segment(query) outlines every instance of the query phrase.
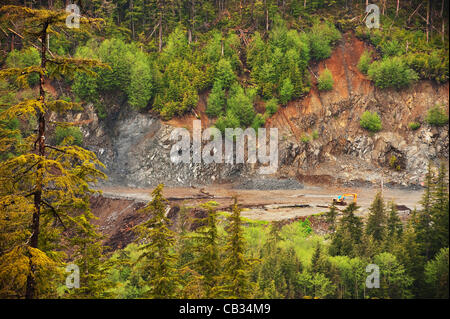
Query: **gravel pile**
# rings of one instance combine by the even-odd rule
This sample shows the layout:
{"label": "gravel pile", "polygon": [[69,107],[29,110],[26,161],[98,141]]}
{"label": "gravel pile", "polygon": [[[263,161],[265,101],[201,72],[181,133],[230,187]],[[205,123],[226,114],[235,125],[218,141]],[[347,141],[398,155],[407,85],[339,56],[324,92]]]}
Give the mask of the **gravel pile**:
{"label": "gravel pile", "polygon": [[296,180],[292,179],[282,179],[266,178],[264,179],[250,179],[240,183],[232,187],[236,189],[257,190],[289,190],[302,189],[305,187]]}

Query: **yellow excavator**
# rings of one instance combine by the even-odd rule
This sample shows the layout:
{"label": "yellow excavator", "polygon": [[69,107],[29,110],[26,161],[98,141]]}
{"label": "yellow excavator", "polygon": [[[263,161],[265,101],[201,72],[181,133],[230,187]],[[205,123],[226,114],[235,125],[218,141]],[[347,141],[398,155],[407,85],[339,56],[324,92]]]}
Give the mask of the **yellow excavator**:
{"label": "yellow excavator", "polygon": [[346,206],[347,204],[348,203],[344,200],[347,198],[349,198],[353,197],[353,202],[356,203],[357,199],[357,194],[355,193],[348,193],[350,194],[346,194],[340,195],[336,198],[333,199],[333,204],[335,205]]}

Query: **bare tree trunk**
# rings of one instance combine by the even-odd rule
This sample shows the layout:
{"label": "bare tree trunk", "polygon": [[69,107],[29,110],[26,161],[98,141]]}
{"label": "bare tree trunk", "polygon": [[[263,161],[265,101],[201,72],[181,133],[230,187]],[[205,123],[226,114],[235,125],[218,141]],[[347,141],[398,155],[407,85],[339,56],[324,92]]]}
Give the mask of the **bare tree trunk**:
{"label": "bare tree trunk", "polygon": [[191,38],[189,42],[190,43],[195,36],[195,23],[196,15],[195,4],[195,0],[192,0],[191,4],[192,14],[192,18],[191,27],[192,31],[191,34]]}
{"label": "bare tree trunk", "polygon": [[[37,167],[37,175],[36,186],[34,194],[34,210],[32,218],[32,234],[29,243],[29,247],[34,248],[38,248],[38,244],[40,227],[40,215],[42,199],[42,192],[43,184],[42,186],[41,163]],[[38,134],[36,142],[38,145],[38,156],[45,157],[45,136],[46,128],[45,113],[38,111]],[[31,255],[29,252],[30,264],[30,274],[28,274],[26,288],[26,299],[34,299],[36,296],[36,281],[34,276],[35,268],[32,262]],[[46,46],[48,23],[45,22],[41,36],[41,66],[42,70],[45,70],[47,61],[46,56],[47,47]],[[44,87],[45,83],[45,75],[40,74],[39,88],[40,94],[39,100],[42,105],[45,105],[45,91]]]}
{"label": "bare tree trunk", "polygon": [[266,19],[265,23],[266,31],[270,30],[269,29],[269,22],[268,13],[267,0],[264,0],[265,16],[265,21]]}
{"label": "bare tree trunk", "polygon": [[397,16],[398,16],[399,8],[399,4],[400,0],[397,0],[396,15]]}
{"label": "bare tree trunk", "polygon": [[159,14],[159,36],[158,34],[159,41],[159,45],[158,47],[160,53],[162,50],[162,27],[163,9],[163,5],[161,4],[162,0],[160,0],[159,2],[158,0]]}
{"label": "bare tree trunk", "polygon": [[135,33],[134,16],[133,18],[134,14],[134,5],[133,0],[130,0],[129,7],[129,8],[131,12],[131,22],[132,36],[133,41],[135,38]]}
{"label": "bare tree trunk", "polygon": [[431,1],[427,0],[426,23],[426,40],[428,44],[429,41],[429,23],[430,7],[430,2]]}

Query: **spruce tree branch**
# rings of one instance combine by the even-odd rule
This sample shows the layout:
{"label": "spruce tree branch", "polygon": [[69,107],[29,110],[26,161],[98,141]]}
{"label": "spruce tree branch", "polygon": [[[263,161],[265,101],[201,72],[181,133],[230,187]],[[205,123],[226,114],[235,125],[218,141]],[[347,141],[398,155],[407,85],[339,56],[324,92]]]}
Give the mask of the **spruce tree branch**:
{"label": "spruce tree branch", "polygon": [[42,203],[51,209],[55,217],[59,220],[65,231],[68,229],[66,227],[59,215],[56,210],[52,205],[48,203],[44,200],[41,200]]}

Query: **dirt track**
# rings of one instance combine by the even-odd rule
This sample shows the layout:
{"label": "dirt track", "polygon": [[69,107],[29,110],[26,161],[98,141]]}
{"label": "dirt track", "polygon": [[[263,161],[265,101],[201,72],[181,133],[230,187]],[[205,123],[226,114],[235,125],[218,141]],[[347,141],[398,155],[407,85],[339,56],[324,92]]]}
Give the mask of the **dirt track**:
{"label": "dirt track", "polygon": [[[369,188],[349,189],[340,189],[327,187],[305,186],[304,189],[294,190],[246,190],[234,189],[230,184],[225,185],[216,185],[203,188],[164,188],[164,196],[171,202],[191,206],[195,206],[210,199],[218,202],[221,209],[228,209],[233,200],[233,196],[237,196],[240,204],[244,209],[242,216],[250,219],[271,221],[289,219],[301,216],[307,216],[326,211],[327,207],[335,196],[348,192],[358,194],[357,201],[361,215],[365,215],[378,189]],[[420,207],[419,201],[422,195],[422,190],[409,190],[389,189],[385,188],[383,194],[386,201],[393,201],[398,205],[404,205],[412,209]],[[104,197],[123,198],[146,201],[151,199],[151,189],[112,188],[104,186],[103,191]]]}

